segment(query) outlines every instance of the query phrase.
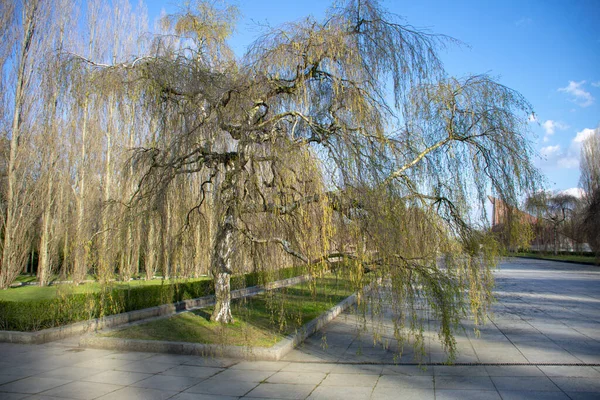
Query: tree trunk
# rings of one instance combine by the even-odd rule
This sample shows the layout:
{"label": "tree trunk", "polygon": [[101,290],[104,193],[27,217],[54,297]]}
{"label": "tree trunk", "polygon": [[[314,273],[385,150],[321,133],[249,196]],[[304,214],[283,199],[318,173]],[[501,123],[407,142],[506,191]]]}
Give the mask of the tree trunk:
{"label": "tree trunk", "polygon": [[108,120],[105,134],[106,146],[104,177],[102,221],[101,262],[100,272],[101,281],[107,281],[113,277],[114,273],[114,267],[110,239],[114,233],[111,225],[115,223],[110,221],[112,214],[112,208],[109,204],[111,198],[112,174],[112,163],[113,137],[112,135],[113,111],[115,107],[114,100],[111,96],[108,103]]}
{"label": "tree trunk", "polygon": [[85,227],[86,197],[86,177],[87,139],[88,119],[89,113],[88,111],[89,93],[86,93],[83,108],[83,120],[80,158],[81,162],[79,174],[79,194],[77,198],[77,212],[76,233],[75,237],[76,243],[73,266],[73,282],[77,284],[83,280],[87,272],[87,242],[86,238],[87,230]]}
{"label": "tree trunk", "polygon": [[210,320],[226,323],[233,323],[230,304],[231,299],[230,288],[230,279],[232,271],[232,256],[235,250],[234,245],[234,227],[233,223],[234,219],[231,206],[226,211],[224,220],[219,225],[215,241],[215,245],[211,262],[211,269],[214,279],[216,303]]}
{"label": "tree trunk", "polygon": [[155,218],[153,215],[149,215],[148,218],[148,226],[147,224],[148,234],[145,256],[145,264],[146,280],[152,280],[155,274],[157,266],[157,248],[160,242],[157,238],[158,237]]}
{"label": "tree trunk", "polygon": [[37,276],[39,285],[43,286],[47,285],[48,280],[51,268],[50,253],[50,238],[51,234],[50,229],[52,221],[52,213],[53,201],[52,197],[53,185],[53,179],[51,175],[48,179],[48,185],[46,193],[46,197],[44,205],[45,207],[42,218],[42,228],[39,251],[39,258]]}
{"label": "tree trunk", "polygon": [[223,323],[229,323],[233,322],[230,304],[231,300],[230,285],[230,280],[231,274],[228,272],[218,272],[214,278],[215,280],[215,291],[216,301],[213,313],[211,317],[211,320]]}
{"label": "tree trunk", "polygon": [[555,225],[553,230],[554,236],[554,255],[558,255],[558,229],[556,225]]}
{"label": "tree trunk", "polygon": [[232,273],[233,261],[233,257],[237,252],[235,241],[235,205],[238,198],[237,193],[237,171],[232,165],[226,166],[226,173],[219,192],[220,198],[217,204],[221,204],[225,206],[225,210],[221,215],[217,216],[218,220],[213,246],[213,251],[211,259],[211,272],[214,278],[216,302],[211,320],[225,323],[229,323],[233,322],[230,304],[231,299],[230,290],[230,278]]}

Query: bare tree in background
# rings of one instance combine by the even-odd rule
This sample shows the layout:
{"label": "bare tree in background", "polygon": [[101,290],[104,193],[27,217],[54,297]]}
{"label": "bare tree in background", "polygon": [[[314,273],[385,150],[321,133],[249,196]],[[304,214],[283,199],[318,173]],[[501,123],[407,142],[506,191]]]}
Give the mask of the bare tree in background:
{"label": "bare tree in background", "polygon": [[34,0],[30,1],[2,3],[2,10],[7,12],[1,22],[9,25],[0,28],[5,36],[8,52],[3,55],[4,69],[8,62],[12,68],[12,72],[7,72],[10,98],[5,99],[5,115],[10,117],[11,121],[5,137],[8,143],[8,153],[4,157],[6,163],[2,231],[0,271],[0,288],[5,289],[25,267],[30,253],[32,229],[36,218],[32,206],[35,195],[30,156],[30,141],[38,119],[39,105],[36,101],[37,93],[34,88],[39,82],[39,75],[36,70],[44,61],[43,56],[45,34],[48,34],[48,23],[49,7],[45,2]]}
{"label": "bare tree in background", "polygon": [[586,208],[583,214],[583,221],[582,225],[584,233],[592,250],[600,257],[600,128],[596,128],[591,136],[584,141],[581,152],[580,163],[581,175],[580,182],[585,192]]}
{"label": "bare tree in background", "polygon": [[569,194],[563,193],[556,194],[551,192],[544,191],[540,191],[528,196],[526,203],[526,208],[551,228],[552,236],[552,241],[554,254],[558,254],[561,242],[560,235],[565,233],[563,229],[568,223],[574,219],[579,200],[575,197]]}

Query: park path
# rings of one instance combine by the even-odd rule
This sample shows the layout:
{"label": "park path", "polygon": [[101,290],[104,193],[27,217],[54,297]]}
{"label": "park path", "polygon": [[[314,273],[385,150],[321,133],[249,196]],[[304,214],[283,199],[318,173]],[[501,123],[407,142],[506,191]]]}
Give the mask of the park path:
{"label": "park path", "polygon": [[[482,328],[479,338],[474,334],[470,322],[465,320],[456,340],[460,353],[454,366],[441,365],[447,359],[436,342],[434,329],[425,332],[427,356],[422,367],[416,366],[412,351],[408,348],[398,360],[389,320],[367,325],[366,331],[357,332],[358,320],[351,312],[341,315],[279,362],[255,362],[188,356],[113,351],[79,348],[75,339],[39,345],[20,345],[0,343],[0,399],[214,399],[225,400],[241,398],[296,399],[462,399],[600,399],[600,267],[525,259],[509,259],[501,264],[501,269],[496,273],[497,287],[493,318]],[[373,345],[373,332],[390,346]]]}

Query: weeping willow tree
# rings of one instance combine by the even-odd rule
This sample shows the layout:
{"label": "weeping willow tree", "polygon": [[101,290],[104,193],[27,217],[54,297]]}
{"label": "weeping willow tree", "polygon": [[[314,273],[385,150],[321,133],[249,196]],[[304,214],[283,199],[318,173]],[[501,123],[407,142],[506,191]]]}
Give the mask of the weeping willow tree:
{"label": "weeping willow tree", "polygon": [[[330,261],[344,259],[352,265],[350,272],[359,287],[367,282],[364,271],[388,285],[396,312],[396,332],[399,339],[423,330],[423,321],[416,311],[419,302],[426,298],[439,322],[439,334],[447,350],[454,352],[452,329],[468,309],[480,321],[491,301],[492,272],[499,246],[485,232],[473,229],[470,218],[489,192],[514,206],[521,193],[533,187],[538,175],[530,163],[530,148],[524,136],[531,107],[518,93],[483,75],[458,79],[446,76],[437,52],[453,39],[416,30],[372,0],[352,0],[332,6],[323,22],[309,18],[274,29],[255,40],[243,58],[237,59],[225,44],[237,15],[233,8],[203,2],[163,20],[171,35],[157,38],[153,55],[104,69],[109,73],[123,74],[128,86],[142,87],[145,108],[160,121],[155,141],[136,151],[131,163],[143,174],[133,200],[150,205],[163,201],[170,186],[181,176],[198,181],[198,198],[188,214],[188,221],[200,220],[210,228],[210,270],[214,277],[217,302],[212,319],[226,323],[232,320],[230,305],[230,276],[252,265],[327,265]],[[188,38],[175,44],[173,36]]]}

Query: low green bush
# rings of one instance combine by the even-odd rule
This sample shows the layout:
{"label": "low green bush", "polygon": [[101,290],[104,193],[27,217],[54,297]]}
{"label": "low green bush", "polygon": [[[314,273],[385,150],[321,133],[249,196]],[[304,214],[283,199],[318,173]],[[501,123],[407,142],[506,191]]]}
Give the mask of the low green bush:
{"label": "low green bush", "polygon": [[[212,280],[170,283],[166,281],[159,285],[138,286],[125,288],[108,285],[97,291],[89,293],[78,293],[60,294],[53,298],[36,300],[14,301],[0,301],[0,330],[25,331],[33,331],[60,326],[80,321],[167,304],[214,294],[214,285]],[[292,267],[270,272],[262,271],[233,276],[231,280],[231,286],[232,290],[264,284],[270,281],[286,279],[304,274],[302,267]]]}

